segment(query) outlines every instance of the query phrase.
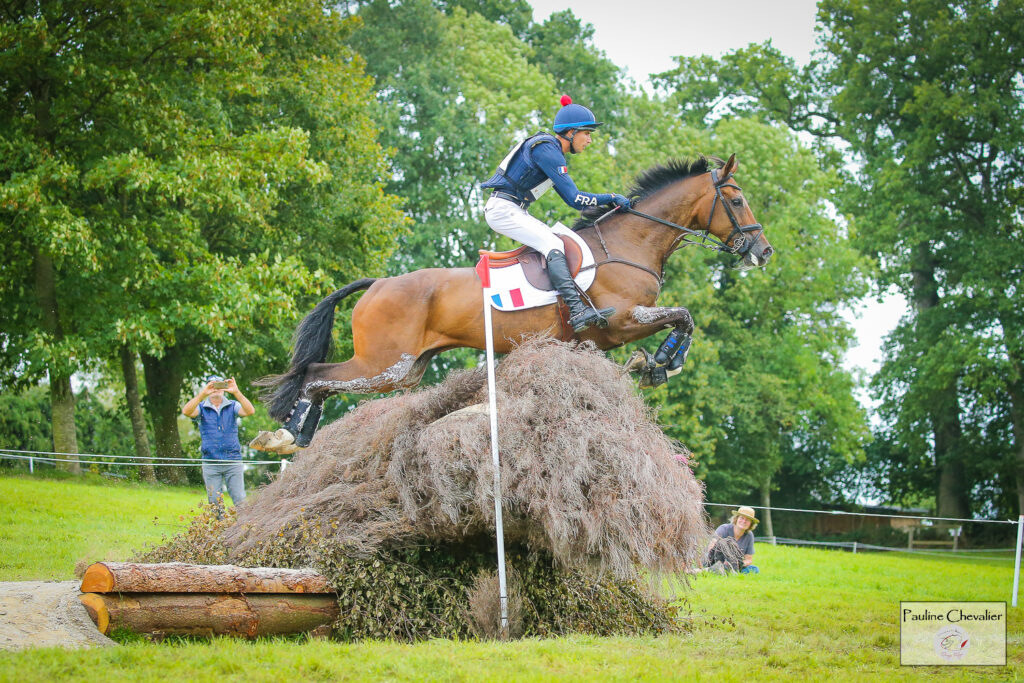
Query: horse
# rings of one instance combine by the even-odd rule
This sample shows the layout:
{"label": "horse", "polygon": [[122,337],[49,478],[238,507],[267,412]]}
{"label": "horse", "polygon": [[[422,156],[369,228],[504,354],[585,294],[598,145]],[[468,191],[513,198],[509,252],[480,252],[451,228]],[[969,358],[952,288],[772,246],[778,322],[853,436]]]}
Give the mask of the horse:
{"label": "horse", "polygon": [[[616,210],[588,207],[572,227],[593,251],[597,273],[586,295],[596,306],[615,308],[605,328],[591,327],[577,334],[566,326],[558,304],[512,312],[493,311],[494,352],[506,354],[523,335],[558,336],[590,341],[605,351],[671,328],[675,335],[676,348],[667,348],[672,332],[652,360],[648,354],[630,369],[659,372],[663,382],[668,370],[678,372],[686,351],[673,355],[681,338],[687,346],[694,322],[686,307],[656,307],[667,258],[682,245],[697,244],[739,256],[740,270],[766,266],[773,251],[742,192],[732,179],[738,167],[735,153],[726,161],[702,156],[693,161],[675,160],[640,173],[630,192],[633,208]],[[262,433],[251,446],[286,454],[309,444],[317,427],[325,398],[338,393],[382,393],[417,385],[434,355],[458,347],[485,349],[482,283],[473,267],[423,269],[390,278],[364,278],[348,284],[323,299],[297,328],[290,367],[285,373],[256,381],[264,387],[270,415],[286,425],[275,433]],[[352,313],[353,358],[341,363],[326,363],[337,304],[351,294],[365,290]]]}

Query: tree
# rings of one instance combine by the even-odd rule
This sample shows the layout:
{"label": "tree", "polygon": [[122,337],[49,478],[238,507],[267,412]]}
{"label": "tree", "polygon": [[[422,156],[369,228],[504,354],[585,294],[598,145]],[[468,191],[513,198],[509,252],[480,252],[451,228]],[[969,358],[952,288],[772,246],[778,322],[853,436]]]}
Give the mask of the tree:
{"label": "tree", "polygon": [[[757,111],[821,137],[822,164],[834,164],[842,147],[855,164],[855,174],[837,197],[841,209],[856,221],[859,246],[879,261],[879,287],[897,287],[914,307],[889,341],[887,362],[873,384],[887,426],[879,436],[907,446],[893,451],[927,453],[938,514],[963,518],[986,504],[976,496],[977,487],[1008,486],[1016,473],[1019,509],[1024,509],[1024,462],[1021,387],[1019,292],[1021,249],[1021,150],[1024,108],[1020,81],[1024,16],[1021,0],[995,3],[977,0],[886,3],[873,0],[825,0],[818,9],[824,47],[821,60],[800,71],[768,45],[751,47],[724,58],[716,75],[714,66],[684,61],[663,79],[698,116],[711,111]],[[969,446],[1002,439],[1005,467],[979,472]]]}
{"label": "tree", "polygon": [[[16,48],[3,53],[6,93],[1,144],[10,151],[0,173],[0,209],[7,217],[2,298],[15,314],[3,326],[8,373],[27,381],[49,367],[52,382],[95,358],[114,358],[125,348],[142,356],[157,456],[178,456],[177,417],[183,380],[214,367],[231,368],[243,382],[284,363],[286,335],[308,302],[339,281],[379,269],[401,219],[379,182],[387,168],[369,114],[373,104],[361,61],[344,44],[352,24],[318,3],[296,0],[286,3],[227,3],[211,13],[205,6],[165,8],[129,1],[105,6],[103,12],[72,3],[19,14],[4,29],[3,40]],[[33,263],[37,274],[34,291],[59,303],[58,309],[26,300]]]}
{"label": "tree", "polygon": [[[1024,227],[1018,209],[1024,171],[1020,151],[1024,136],[1024,94],[1019,81],[1024,62],[1024,5],[1019,0],[999,3],[968,0],[957,2],[915,2],[897,6],[876,2],[822,2],[819,19],[829,31],[824,44],[829,56],[825,81],[831,88],[830,109],[841,119],[844,137],[863,159],[862,183],[849,203],[862,217],[864,244],[882,262],[883,283],[899,286],[916,308],[890,340],[891,354],[875,385],[893,418],[891,436],[931,446],[935,459],[938,514],[968,517],[974,483],[969,456],[973,430],[987,428],[978,415],[993,410],[1012,413],[1024,406],[1012,400],[1021,387],[1019,292],[1006,284],[1020,282]],[[1003,379],[1001,390],[991,386],[991,371]],[[975,252],[963,249],[968,243],[982,248]],[[1000,393],[1010,400],[996,408]],[[1024,504],[1024,481],[1017,486]]]}

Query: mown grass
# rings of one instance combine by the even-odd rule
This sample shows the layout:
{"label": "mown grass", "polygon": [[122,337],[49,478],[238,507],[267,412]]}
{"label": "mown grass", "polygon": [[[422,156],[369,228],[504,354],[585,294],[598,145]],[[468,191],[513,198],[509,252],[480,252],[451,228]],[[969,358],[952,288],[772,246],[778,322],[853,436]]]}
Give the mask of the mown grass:
{"label": "mown grass", "polygon": [[158,542],[162,536],[176,534],[186,523],[179,518],[205,502],[205,492],[199,487],[187,488],[113,482],[97,475],[85,475],[80,478],[61,478],[0,477],[0,580],[65,580],[74,578],[74,566],[78,561],[123,560],[148,543]]}
{"label": "mown grass", "polygon": [[[918,680],[922,677],[961,680],[1018,680],[1024,677],[1024,644],[1021,608],[1010,608],[1008,667],[965,668],[900,668],[898,614],[900,600],[1010,600],[1013,562],[839,552],[758,544],[756,559],[763,572],[755,576],[700,576],[678,593],[694,629],[688,634],[668,637],[532,639],[509,643],[432,641],[413,645],[385,642],[345,644],[264,639],[253,642],[219,639],[207,642],[135,643],[117,648],[72,652],[50,649],[0,654],[0,680],[70,680],[101,675],[106,681],[183,679],[228,681],[315,680],[696,680],[716,681],[789,680]],[[179,491],[126,488],[115,495],[137,499],[136,516],[148,521],[172,505]],[[161,533],[122,526],[105,515],[121,516],[117,507],[101,513],[93,506],[80,522],[82,528],[119,529],[141,540],[154,541]],[[54,499],[76,499],[75,488],[92,486],[70,482],[31,482]],[[45,527],[45,519],[33,519],[40,513],[22,510],[16,521]],[[40,557],[32,578],[39,578],[55,564]],[[0,496],[11,482],[0,480]]]}

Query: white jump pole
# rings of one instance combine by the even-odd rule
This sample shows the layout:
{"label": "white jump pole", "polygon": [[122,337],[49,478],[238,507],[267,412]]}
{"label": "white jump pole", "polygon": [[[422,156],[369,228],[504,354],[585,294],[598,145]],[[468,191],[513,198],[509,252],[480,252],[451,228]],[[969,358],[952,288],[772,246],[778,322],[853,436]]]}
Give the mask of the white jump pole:
{"label": "white jump pole", "polygon": [[1014,577],[1011,606],[1016,607],[1018,600],[1018,592],[1020,572],[1022,539],[1024,539],[1024,515],[1020,515],[1018,521],[1017,541],[1015,551],[1015,562]]}
{"label": "white jump pole", "polygon": [[483,285],[483,298],[485,337],[492,461],[494,469],[494,480],[493,491],[495,511],[497,553],[498,561],[499,593],[502,633],[507,635],[508,625],[508,598],[506,584],[505,559],[503,533],[501,472],[498,443],[496,394],[494,370],[492,315],[490,296],[489,259],[487,255],[482,255],[476,269]]}

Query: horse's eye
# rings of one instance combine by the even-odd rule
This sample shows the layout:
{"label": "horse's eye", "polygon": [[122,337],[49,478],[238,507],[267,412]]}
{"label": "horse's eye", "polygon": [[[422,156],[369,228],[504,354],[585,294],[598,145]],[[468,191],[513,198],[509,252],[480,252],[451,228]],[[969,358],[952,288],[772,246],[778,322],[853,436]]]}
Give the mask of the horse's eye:
{"label": "horse's eye", "polygon": [[731,201],[732,205],[739,208],[743,206],[743,199],[741,198],[732,198]]}

